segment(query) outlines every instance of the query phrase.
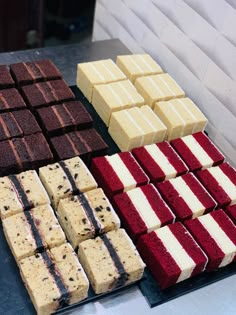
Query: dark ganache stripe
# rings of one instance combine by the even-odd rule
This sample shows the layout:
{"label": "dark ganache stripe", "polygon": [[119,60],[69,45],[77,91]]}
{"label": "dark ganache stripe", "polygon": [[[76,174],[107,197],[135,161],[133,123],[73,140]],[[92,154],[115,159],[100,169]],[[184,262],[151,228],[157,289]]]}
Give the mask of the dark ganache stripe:
{"label": "dark ganache stripe", "polygon": [[128,279],[128,275],[125,270],[123,266],[117,253],[112,244],[108,238],[106,234],[104,234],[100,236],[100,237],[104,243],[112,259],[119,274],[119,278],[117,280],[115,284],[115,288],[117,288],[125,285],[125,284]]}
{"label": "dark ganache stripe", "polygon": [[72,193],[73,195],[77,195],[80,194],[80,190],[77,187],[74,179],[70,171],[64,161],[60,161],[59,164],[63,170],[67,177],[72,187]]}
{"label": "dark ganache stripe", "polygon": [[78,197],[79,201],[80,199],[81,204],[85,211],[94,228],[95,232],[95,236],[97,236],[102,233],[101,229],[101,226],[97,221],[95,216],[93,210],[90,205],[84,194],[80,194]]}
{"label": "dark ganache stripe", "polygon": [[14,186],[20,199],[20,203],[21,202],[23,206],[23,210],[27,210],[26,211],[30,209],[34,206],[32,202],[29,202],[28,198],[22,186],[21,185],[20,181],[17,179],[16,175],[9,175],[8,178],[9,178],[11,182]]}
{"label": "dark ganache stripe", "polygon": [[52,260],[48,252],[44,251],[46,252],[41,253],[43,259],[47,268],[54,279],[57,286],[59,290],[61,295],[59,299],[58,300],[59,304],[59,308],[63,306],[68,304],[71,296],[59,273],[56,268],[55,264]]}
{"label": "dark ganache stripe", "polygon": [[30,211],[25,211],[24,214],[30,226],[31,231],[37,247],[36,252],[41,252],[45,250],[45,246],[44,245],[40,234],[35,224],[34,220]]}

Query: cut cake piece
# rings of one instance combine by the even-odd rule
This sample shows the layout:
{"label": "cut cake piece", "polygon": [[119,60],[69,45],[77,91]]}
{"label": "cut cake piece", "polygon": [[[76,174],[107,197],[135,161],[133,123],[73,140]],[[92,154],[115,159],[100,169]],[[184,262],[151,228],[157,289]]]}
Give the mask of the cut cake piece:
{"label": "cut cake piece", "polygon": [[61,199],[97,188],[97,184],[95,180],[82,160],[78,157],[74,157],[57,163],[48,165],[40,168],[39,171],[39,175],[41,180],[49,195],[51,202],[53,206],[57,207],[60,199]]}
{"label": "cut cake piece", "polygon": [[87,239],[93,238],[99,235],[114,229],[118,229],[120,226],[120,221],[109,201],[106,197],[101,188],[98,188],[79,195],[78,196],[74,196],[60,200],[57,210],[58,217],[61,224],[73,248],[77,250],[79,243]]}
{"label": "cut cake piece", "polygon": [[158,182],[177,177],[184,174],[188,172],[188,168],[178,154],[174,150],[167,141],[159,143],[148,145],[141,147],[133,149],[132,152],[135,158],[144,170],[152,182]]}
{"label": "cut cake piece", "polygon": [[193,236],[200,246],[208,256],[209,260],[206,270],[209,271],[214,270],[218,268],[223,267],[229,264],[233,261],[236,254],[236,227],[223,210],[218,210],[213,212],[192,220],[184,221],[187,228]]}
{"label": "cut cake piece", "polygon": [[215,209],[216,203],[207,191],[192,173],[188,173],[178,177],[168,180],[164,182],[157,183],[156,186],[159,191],[176,216],[180,220],[185,220],[190,218],[194,218],[202,215]]}
{"label": "cut cake piece", "polygon": [[225,211],[227,214],[231,219],[234,223],[236,226],[236,203],[235,205],[229,206],[226,207]]}
{"label": "cut cake piece", "polygon": [[7,112],[15,110],[24,109],[26,108],[26,105],[23,99],[17,89],[13,88],[8,89],[0,90],[0,113],[3,112]]}
{"label": "cut cake piece", "polygon": [[148,233],[167,224],[175,222],[175,216],[160,195],[156,188],[151,184],[149,185],[145,185],[114,196],[113,199],[113,204],[115,209],[121,220],[122,225],[126,230],[134,242],[136,242],[140,235]]}
{"label": "cut cake piece", "polygon": [[139,255],[131,240],[123,229],[119,229],[117,230],[111,231],[93,240],[87,240],[79,244],[79,258],[83,267],[96,294],[104,293],[110,291],[115,288],[121,287],[137,281],[141,279],[143,274],[145,265]]}
{"label": "cut cake piece", "polygon": [[[65,305],[70,305],[87,298],[89,285],[88,280],[78,259],[70,244],[67,243],[44,252],[40,254],[36,254],[33,256],[22,259],[19,264],[20,271],[22,279],[30,296],[38,315],[48,315],[53,313],[61,307]],[[44,289],[42,291],[42,285]]]}
{"label": "cut cake piece", "polygon": [[13,88],[15,85],[15,83],[9,71],[8,67],[4,65],[0,65],[0,90],[2,89],[9,88]]}
{"label": "cut cake piece", "polygon": [[160,286],[163,289],[167,288],[173,285],[196,275],[204,271],[208,261],[207,257],[194,239],[183,225],[179,221],[151,232],[140,237],[137,246],[141,256],[149,269]]}

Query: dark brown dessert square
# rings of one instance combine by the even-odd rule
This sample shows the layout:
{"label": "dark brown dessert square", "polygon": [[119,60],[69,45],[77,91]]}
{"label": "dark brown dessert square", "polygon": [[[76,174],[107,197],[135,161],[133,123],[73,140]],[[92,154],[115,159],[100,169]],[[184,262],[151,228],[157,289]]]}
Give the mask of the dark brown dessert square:
{"label": "dark brown dessert square", "polygon": [[0,113],[2,112],[6,112],[15,110],[22,109],[26,108],[26,105],[23,99],[17,89],[13,88],[9,89],[0,90]]}
{"label": "dark brown dessert square", "polygon": [[2,65],[0,65],[0,90],[3,89],[7,88],[11,88],[15,86],[15,83],[7,67],[8,66]]}

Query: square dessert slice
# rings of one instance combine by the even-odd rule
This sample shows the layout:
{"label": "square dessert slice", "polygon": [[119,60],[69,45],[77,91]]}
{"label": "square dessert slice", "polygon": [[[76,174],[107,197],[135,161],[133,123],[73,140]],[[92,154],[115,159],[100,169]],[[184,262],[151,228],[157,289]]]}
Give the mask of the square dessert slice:
{"label": "square dessert slice", "polygon": [[229,206],[226,207],[225,211],[234,223],[236,226],[236,203],[235,205]]}
{"label": "square dessert slice", "polygon": [[112,230],[120,228],[120,221],[109,201],[106,197],[101,188],[98,188],[79,195],[78,196],[74,196],[60,200],[57,210],[58,217],[61,224],[66,234],[68,239],[72,245],[74,249],[78,248],[79,243],[87,239],[93,238],[99,235]]}
{"label": "square dessert slice", "polygon": [[43,128],[49,136],[59,135],[69,131],[86,129],[92,127],[93,123],[93,119],[92,118],[82,103],[78,101],[73,101],[75,102],[70,102],[52,106],[38,109],[37,114]]}
{"label": "square dessert slice", "polygon": [[207,136],[204,132],[200,132],[180,138],[171,141],[171,144],[181,157],[189,168],[190,171],[195,171],[207,168],[221,164],[224,160],[224,156],[219,150]]}
{"label": "square dessert slice", "polygon": [[100,84],[104,84],[117,81],[125,80],[126,78],[125,74],[121,71],[117,65],[110,59],[100,60],[98,61],[81,63],[77,65],[77,84],[78,88],[82,91],[86,98],[91,102],[92,98],[93,90],[94,86]]}
{"label": "square dessert slice", "polygon": [[[33,303],[38,315],[52,314],[62,306],[66,304],[73,304],[87,298],[89,285],[88,280],[78,259],[70,244],[67,243],[44,252],[40,254],[36,254],[33,256],[22,259],[19,263],[19,266],[22,279]],[[42,285],[44,289],[42,291]]]}
{"label": "square dessert slice", "polygon": [[93,90],[92,100],[92,104],[98,114],[107,126],[109,126],[110,119],[112,113],[120,110],[130,108],[134,106],[139,106],[144,105],[144,100],[142,96],[138,93],[136,89],[133,85],[129,80],[122,80],[124,81],[113,82],[108,84],[104,84],[96,85]]}
{"label": "square dessert slice", "polygon": [[192,173],[188,173],[183,175],[176,178],[171,179],[164,182],[157,183],[156,186],[165,200],[179,220],[184,220],[197,217],[211,211],[216,208],[216,203],[207,191]]}
{"label": "square dessert slice", "polygon": [[11,175],[4,177],[0,178],[0,200],[1,198],[0,208],[1,218],[3,219],[10,216],[23,211],[26,211],[32,208],[37,207],[41,205],[50,204],[49,198],[35,170],[31,170],[15,175]]}
{"label": "square dessert slice", "polygon": [[[123,151],[128,151],[134,148],[139,147],[145,144],[150,144],[156,141],[156,140],[163,141],[166,133],[166,128],[162,122],[158,118],[150,108],[148,105],[138,108],[137,107],[112,113],[112,114],[108,131],[122,152]],[[147,112],[145,108],[149,108],[151,111],[151,113]]]}
{"label": "square dessert slice", "polygon": [[60,199],[61,199],[97,188],[97,184],[95,180],[82,160],[78,156],[70,159],[58,162],[58,163],[48,165],[40,168],[39,173],[40,178],[49,195],[52,205],[57,208]]}
{"label": "square dessert slice", "polygon": [[208,260],[206,255],[184,226],[179,222],[161,228],[150,233],[140,236],[137,246],[141,256],[147,265],[147,266],[162,289],[164,289],[189,278],[198,274],[205,270]]}
{"label": "square dessert slice", "polygon": [[236,204],[236,170],[226,162],[220,165],[196,172],[198,178],[213,197],[217,203],[219,208],[225,208],[226,206]]}
{"label": "square dessert slice", "polygon": [[138,91],[144,98],[146,104],[153,108],[155,103],[161,101],[166,101],[171,99],[176,98],[184,97],[185,95],[184,91],[183,91],[172,77],[169,74],[165,73],[164,74],[160,74],[148,76],[141,77],[137,78],[135,82],[135,86]]}
{"label": "square dessert slice", "polygon": [[5,89],[0,91],[0,113],[3,112],[7,112],[26,108],[26,105],[23,99],[17,89],[13,88],[9,89]]}
{"label": "square dessert slice", "polygon": [[96,294],[104,293],[110,291],[115,288],[121,287],[137,281],[141,279],[143,274],[145,265],[139,255],[131,240],[123,229],[119,229],[117,230],[111,231],[96,238],[87,240],[79,244],[79,258],[83,267]]}
{"label": "square dessert slice", "polygon": [[149,179],[134,158],[130,152],[123,152],[108,156],[93,158],[91,166],[91,171],[98,183],[98,184],[104,191],[109,198],[116,194],[121,193],[142,185],[149,183]]}
{"label": "square dessert slice", "polygon": [[13,64],[10,65],[10,69],[13,76],[18,86],[24,86],[22,85],[32,84],[36,82],[51,80],[60,79],[63,77],[57,68],[51,60],[46,59],[44,60],[39,60],[31,62],[24,62]]}
{"label": "square dessert slice", "polygon": [[180,175],[182,175],[188,172],[188,168],[177,153],[173,149],[168,142],[160,142],[162,143],[153,144],[133,149],[132,152],[135,158],[144,170],[152,182],[158,182],[169,179],[174,178]]}
{"label": "square dessert slice", "polygon": [[125,228],[132,240],[136,242],[140,235],[148,233],[167,224],[174,222],[175,216],[160,195],[156,188],[151,184],[149,185],[145,185],[114,196],[113,199],[113,204],[115,209],[121,220],[122,226]]}
{"label": "square dessert slice", "polygon": [[207,255],[209,260],[206,270],[209,271],[214,270],[218,268],[223,267],[229,264],[233,261],[236,254],[236,227],[223,210],[218,210],[213,212],[192,220],[187,220],[185,224],[187,228],[204,251]]}
{"label": "square dessert slice", "polygon": [[9,88],[13,88],[15,85],[15,83],[7,67],[8,66],[2,65],[0,65],[0,90],[2,89]]}
{"label": "square dessert slice", "polygon": [[22,93],[27,104],[33,110],[40,107],[44,107],[55,104],[73,100],[75,97],[73,93],[64,80],[53,80],[51,81],[43,82],[30,85],[22,86]]}
{"label": "square dessert slice", "polygon": [[161,68],[152,57],[148,54],[135,54],[133,55],[123,55],[117,56],[116,63],[118,66],[132,83],[134,83],[137,78],[143,76],[150,75],[159,74],[163,72]]}
{"label": "square dessert slice", "polygon": [[6,113],[1,113],[0,116],[0,141],[1,141],[13,138],[14,137],[19,137],[23,136],[23,131],[17,121],[13,115],[13,113],[8,112]]}
{"label": "square dessert slice", "polygon": [[34,115],[27,109],[23,110],[21,110],[12,112],[12,114],[20,127],[22,130],[24,136],[25,136],[41,132],[41,128],[39,126],[37,121],[36,120]]}
{"label": "square dessert slice", "polygon": [[89,163],[92,156],[94,157],[103,155],[107,153],[108,146],[107,145],[95,129],[91,128],[92,129],[87,129],[79,131],[70,132],[60,136],[52,137],[50,140],[53,152],[58,159],[61,160],[69,158],[76,156],[80,156],[86,163]]}
{"label": "square dessert slice", "polygon": [[15,258],[18,263],[22,258],[31,256],[38,252],[41,252],[48,248],[51,248],[60,245],[66,241],[64,232],[60,226],[57,219],[54,214],[53,210],[48,204],[39,206],[28,211],[21,212],[9,217],[2,220],[3,230],[8,243]]}

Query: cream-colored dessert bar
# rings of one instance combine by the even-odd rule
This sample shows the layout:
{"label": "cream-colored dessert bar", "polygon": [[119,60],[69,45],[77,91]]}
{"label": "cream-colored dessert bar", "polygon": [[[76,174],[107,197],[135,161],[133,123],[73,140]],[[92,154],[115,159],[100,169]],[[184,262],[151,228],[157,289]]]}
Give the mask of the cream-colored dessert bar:
{"label": "cream-colored dessert bar", "polygon": [[65,303],[69,304],[73,304],[82,300],[87,297],[89,285],[88,280],[80,263],[79,262],[77,257],[70,244],[67,243],[60,246],[39,254],[22,259],[19,263],[20,271],[22,279],[27,289],[38,315],[48,315],[54,313],[59,307]]}
{"label": "cream-colored dessert bar", "polygon": [[167,130],[165,126],[150,108],[150,107],[146,105],[139,108],[134,108],[113,113],[111,118],[110,125],[108,131],[113,139],[119,147],[121,151],[129,151],[134,148],[141,146],[158,142],[163,141],[165,138],[166,132]]}
{"label": "cream-colored dessert bar", "polygon": [[54,214],[53,209],[48,205],[43,205],[24,212],[19,213],[2,220],[3,230],[8,243],[15,258],[17,262],[21,259],[27,257],[34,255],[35,253],[44,249],[55,247],[60,245],[66,241],[64,232],[60,226],[57,219]]}
{"label": "cream-colored dessert bar", "polygon": [[93,87],[99,84],[104,84],[117,81],[125,80],[126,76],[119,68],[110,58],[106,60],[100,60],[98,61],[81,63],[77,65],[77,86],[91,103],[91,99],[92,101]]}
{"label": "cream-colored dessert bar", "polygon": [[155,103],[159,101],[166,101],[171,99],[176,98],[184,97],[185,95],[184,91],[180,87],[172,77],[169,74],[165,73],[163,74],[140,77],[135,80],[135,86],[138,91],[144,98],[146,104],[153,108]]}
{"label": "cream-colored dessert bar", "polygon": [[110,119],[112,113],[120,110],[130,108],[134,106],[140,106],[144,104],[144,100],[142,96],[138,93],[136,89],[133,85],[129,80],[114,82],[109,84],[99,85],[95,85],[92,100],[92,104],[98,114],[108,127]]}
{"label": "cream-colored dessert bar", "polygon": [[124,229],[119,229],[107,233],[95,239],[87,240],[79,244],[79,257],[82,265],[94,290],[97,294],[106,292],[118,287],[126,285],[136,281],[142,278],[145,265],[132,242],[126,233]]}
{"label": "cream-colored dessert bar", "polygon": [[47,191],[53,206],[57,207],[59,200],[67,197],[73,194],[77,194],[91,190],[97,187],[97,183],[84,163],[79,157],[75,157],[60,162],[48,165],[39,169],[39,175],[41,180]]}
{"label": "cream-colored dessert bar", "polygon": [[203,114],[192,101],[188,98],[183,98],[179,99],[174,99],[169,101],[156,103],[154,107],[154,111],[159,118],[161,119],[168,129],[168,134],[167,138],[169,141],[183,136],[189,135],[195,132],[200,131],[204,129],[207,123],[207,119]]}
{"label": "cream-colored dessert bar", "polygon": [[152,57],[148,54],[136,54],[132,55],[125,55],[117,56],[116,63],[118,66],[132,83],[134,83],[136,79],[137,78],[143,76],[150,75],[159,74],[163,72],[161,68]]}
{"label": "cream-colored dessert bar", "polygon": [[41,182],[35,170],[30,170],[16,175],[12,175],[0,178],[0,211],[2,219],[31,208],[46,204],[50,204],[50,201],[46,191]]}
{"label": "cream-colored dessert bar", "polygon": [[81,242],[87,239],[92,238],[105,232],[120,228],[120,221],[113,208],[106,196],[101,188],[98,188],[82,194],[68,198],[60,200],[59,205],[57,211],[60,222],[66,234],[68,239],[72,245],[75,250]]}

